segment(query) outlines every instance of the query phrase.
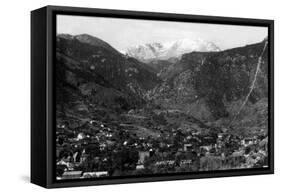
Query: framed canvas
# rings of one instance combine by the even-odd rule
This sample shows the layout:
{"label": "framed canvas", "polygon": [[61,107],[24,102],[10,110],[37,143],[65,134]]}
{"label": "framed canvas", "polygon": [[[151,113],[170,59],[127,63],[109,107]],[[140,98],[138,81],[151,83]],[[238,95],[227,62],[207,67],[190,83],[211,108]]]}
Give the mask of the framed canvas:
{"label": "framed canvas", "polygon": [[274,21],[269,20],[206,16],[81,8],[48,6],[31,12],[31,182],[46,188],[157,181],[266,174],[274,173],[273,132],[273,70],[274,48]]}

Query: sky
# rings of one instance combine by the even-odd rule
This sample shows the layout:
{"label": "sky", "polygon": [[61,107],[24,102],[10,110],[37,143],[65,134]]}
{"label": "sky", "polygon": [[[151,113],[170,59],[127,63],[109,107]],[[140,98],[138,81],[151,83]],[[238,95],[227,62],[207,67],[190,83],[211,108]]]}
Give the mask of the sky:
{"label": "sky", "polygon": [[124,51],[128,48],[134,46],[147,43],[158,42],[162,43],[187,38],[201,38],[207,41],[210,41],[217,45],[222,50],[242,46],[262,41],[268,34],[267,27],[246,26],[230,25],[222,25],[202,23],[175,22],[169,21],[158,21],[134,19],[108,18],[103,17],[81,16],[57,15],[57,34],[64,33],[73,35],[84,34],[88,34],[104,40],[116,49],[120,51]]}

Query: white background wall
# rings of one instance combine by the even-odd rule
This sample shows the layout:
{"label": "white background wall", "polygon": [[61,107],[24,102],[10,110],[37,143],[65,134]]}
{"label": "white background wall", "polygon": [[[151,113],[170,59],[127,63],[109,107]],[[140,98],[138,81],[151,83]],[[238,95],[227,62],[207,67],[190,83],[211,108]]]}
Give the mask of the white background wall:
{"label": "white background wall", "polygon": [[[1,91],[0,100],[0,187],[0,193],[47,193],[94,193],[120,193],[124,194],[128,193],[132,194],[157,192],[162,194],[181,193],[240,193],[274,193],[278,192],[281,178],[280,171],[281,154],[279,153],[281,145],[279,128],[281,123],[279,121],[281,113],[281,105],[279,99],[281,95],[278,85],[281,81],[281,71],[279,66],[280,62],[280,54],[281,49],[280,38],[281,29],[280,25],[281,19],[280,5],[278,0],[234,0],[230,1],[224,0],[172,0],[168,1],[162,0],[89,0],[74,1],[64,0],[1,0],[0,23],[0,53],[1,58],[0,67],[0,87]],[[242,177],[222,178],[165,182],[132,184],[76,188],[46,190],[29,183],[30,161],[30,44],[30,11],[46,5],[60,5],[102,8],[179,13],[241,17],[275,19],[275,25],[275,108],[275,149],[276,147],[275,156],[275,175],[266,175]]]}

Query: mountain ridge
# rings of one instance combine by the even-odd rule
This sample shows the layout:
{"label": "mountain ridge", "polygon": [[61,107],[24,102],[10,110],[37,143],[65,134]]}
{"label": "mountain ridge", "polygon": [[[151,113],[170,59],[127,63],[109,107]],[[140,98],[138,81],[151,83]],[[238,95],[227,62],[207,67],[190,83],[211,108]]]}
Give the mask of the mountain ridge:
{"label": "mountain ridge", "polygon": [[[200,120],[213,120],[224,118],[228,119],[235,111],[235,107],[247,92],[261,51],[266,40],[258,43],[222,51],[208,52],[193,52],[183,54],[179,60],[171,60],[170,62],[158,60],[154,61],[155,69],[151,68],[151,64],[143,63],[132,57],[126,56],[116,51],[112,51],[109,47],[101,46],[98,44],[91,44],[87,41],[81,41],[73,36],[66,36],[64,35],[57,38],[57,57],[64,59],[60,61],[67,77],[64,81],[69,88],[71,95],[79,96],[80,102],[85,97],[89,102],[110,108],[115,108],[123,110],[133,109],[142,106],[148,102],[151,106],[159,106],[165,109],[179,109]],[[250,107],[265,106],[267,87],[267,56],[267,49],[262,59],[261,69],[258,76],[256,86],[249,98],[249,103],[246,107],[246,111]],[[165,66],[161,71],[155,70],[159,66]]]}
{"label": "mountain ridge", "polygon": [[89,44],[89,45],[102,47],[111,51],[115,53],[119,53],[119,51],[111,46],[111,45],[97,37],[87,34],[69,35],[71,34],[59,34],[58,33],[57,38],[62,38],[70,40],[77,39],[79,42]]}
{"label": "mountain ridge", "polygon": [[[119,108],[124,109],[137,106],[145,102],[144,98],[146,90],[150,89],[160,82],[159,78],[145,65],[136,60],[135,61],[124,56],[104,41],[98,38],[83,34],[74,36],[65,34],[57,36],[57,60],[60,70],[59,84],[67,86],[68,88],[61,87],[65,96],[70,95],[68,96],[76,95],[78,99],[86,98],[88,101],[97,103],[100,105],[107,105],[111,106],[120,104]],[[71,101],[66,104],[72,104],[72,99]],[[65,98],[69,100],[74,98]],[[100,102],[97,101],[98,98]]]}
{"label": "mountain ridge", "polygon": [[128,48],[126,52],[129,56],[133,57],[145,62],[157,59],[166,60],[170,58],[177,58],[181,56],[181,55],[185,53],[189,53],[195,51],[207,52],[214,51],[220,51],[220,48],[212,42],[203,40],[204,39],[197,38],[193,39],[189,38],[183,38],[185,39],[181,39],[173,41],[161,43],[159,42],[147,43]]}
{"label": "mountain ridge", "polygon": [[[219,52],[195,52],[184,54],[180,61],[170,66],[162,75],[164,81],[153,90],[149,96],[156,100],[158,103],[168,107],[177,107],[185,111],[199,119],[210,120],[224,118],[227,120],[234,115],[239,105],[250,89],[259,58],[265,45],[265,41]],[[246,113],[251,107],[262,106],[267,101],[268,85],[268,52],[267,48],[261,59],[261,64],[254,90],[251,94],[245,109],[242,114],[246,114],[250,119],[250,114]],[[262,118],[265,116],[258,115]],[[266,109],[263,109],[260,114]],[[245,126],[238,126],[244,128]]]}

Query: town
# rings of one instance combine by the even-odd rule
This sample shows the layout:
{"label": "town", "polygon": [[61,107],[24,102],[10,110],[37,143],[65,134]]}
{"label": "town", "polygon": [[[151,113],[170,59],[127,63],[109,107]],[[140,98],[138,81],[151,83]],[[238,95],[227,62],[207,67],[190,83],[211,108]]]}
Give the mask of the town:
{"label": "town", "polygon": [[[146,112],[142,111],[131,110],[126,114],[122,114],[117,118],[110,118],[110,117],[94,119],[80,117],[80,119],[68,116],[66,120],[60,119],[57,121],[56,140],[56,160],[57,164],[56,175],[58,180],[64,179],[93,178],[111,176],[130,176],[150,174],[172,173],[221,170],[232,169],[255,168],[262,168],[268,166],[267,156],[268,140],[266,129],[261,129],[254,135],[247,137],[230,133],[229,129],[208,126],[201,122],[180,112],[174,111],[167,112],[155,111]],[[179,119],[184,119],[186,122],[179,122]],[[170,118],[178,119],[176,121]],[[97,115],[101,115],[100,111]]]}

